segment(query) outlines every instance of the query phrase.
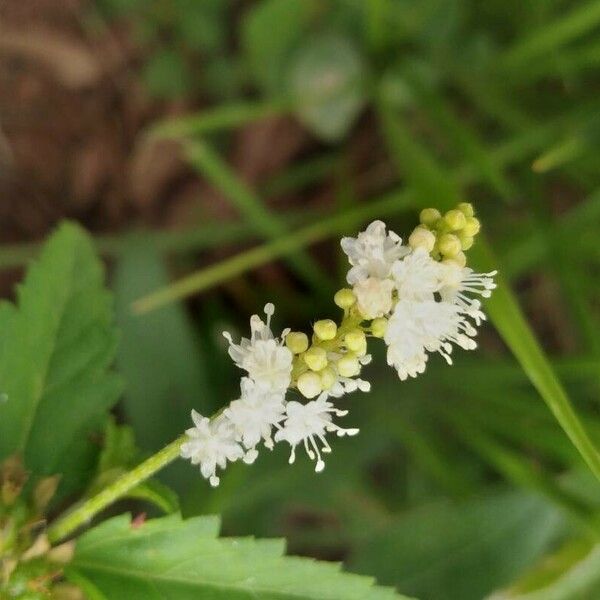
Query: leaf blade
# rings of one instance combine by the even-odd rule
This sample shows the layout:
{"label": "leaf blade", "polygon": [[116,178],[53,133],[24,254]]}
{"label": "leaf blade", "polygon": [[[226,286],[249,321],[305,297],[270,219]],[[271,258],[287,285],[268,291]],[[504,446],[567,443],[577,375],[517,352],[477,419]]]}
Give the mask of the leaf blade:
{"label": "leaf blade", "polygon": [[105,522],[82,536],[78,542],[74,559],[67,571],[67,577],[73,576],[88,579],[108,597],[115,597],[115,591],[131,599],[176,597],[182,600],[200,597],[209,598],[248,599],[257,597],[274,600],[382,599],[403,598],[389,589],[374,587],[371,578],[341,573],[338,565],[317,562],[307,559],[282,556],[284,545],[280,540],[256,540],[249,538],[218,538],[218,519],[210,517],[198,517],[184,521],[177,514],[147,522],[133,529],[127,516],[120,516]]}

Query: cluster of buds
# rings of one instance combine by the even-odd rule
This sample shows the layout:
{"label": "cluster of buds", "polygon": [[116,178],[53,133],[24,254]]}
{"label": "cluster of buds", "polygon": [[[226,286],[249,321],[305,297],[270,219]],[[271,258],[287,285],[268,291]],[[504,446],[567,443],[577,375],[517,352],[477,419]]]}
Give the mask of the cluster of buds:
{"label": "cluster of buds", "polygon": [[329,396],[338,397],[355,390],[369,391],[370,387],[369,383],[357,377],[360,373],[363,365],[370,363],[371,356],[367,354],[367,336],[361,325],[362,317],[351,312],[352,305],[356,303],[352,290],[341,290],[335,295],[336,303],[344,309],[344,317],[340,328],[332,319],[323,319],[314,323],[312,339],[310,343],[307,335],[301,332],[290,332],[286,337],[286,345],[294,355],[292,374],[293,385],[305,398],[313,398],[324,392]]}
{"label": "cluster of buds", "polygon": [[471,248],[480,229],[480,222],[474,215],[473,206],[469,203],[460,203],[456,209],[449,210],[443,216],[436,208],[427,208],[422,210],[420,214],[420,225],[415,228],[409,238],[409,247],[414,248],[422,247],[437,260],[452,260],[462,267],[466,266],[467,261],[465,252]]}
{"label": "cluster of buds", "polygon": [[[357,390],[368,392],[371,384],[360,377],[363,367],[372,360],[367,348],[368,338],[382,338],[387,346],[387,363],[395,368],[401,380],[423,374],[430,353],[439,353],[450,365],[453,344],[470,351],[475,348],[476,325],[485,319],[478,296],[488,297],[494,288],[493,273],[479,274],[467,267],[465,251],[471,247],[480,227],[470,204],[464,203],[442,216],[435,208],[424,209],[420,216],[421,224],[414,229],[406,244],[381,221],[375,221],[355,237],[342,238],[341,245],[351,264],[346,279],[350,287],[339,289],[333,300],[343,312],[339,325],[332,319],[317,320],[313,325],[311,338],[303,332],[286,330],[276,337],[271,330],[272,304],[265,305],[266,321],[254,314],[250,320],[251,336],[235,344],[230,334],[224,334],[229,343],[229,353],[236,365],[247,373],[241,380],[241,395],[212,420],[193,412],[194,427],[187,431],[187,441],[181,446],[181,455],[199,465],[202,474],[213,485],[219,485],[216,470],[237,459],[251,464],[257,457],[260,444],[272,450],[275,442],[288,442],[291,446],[290,462],[295,461],[295,447],[302,443],[310,459],[316,460],[315,471],[324,469],[322,454],[332,451],[325,438],[327,432],[341,436],[358,434],[357,428],[344,429],[333,423],[333,416],[345,416],[348,411],[337,409],[332,401]],[[296,400],[287,400],[287,393],[296,394]]]}

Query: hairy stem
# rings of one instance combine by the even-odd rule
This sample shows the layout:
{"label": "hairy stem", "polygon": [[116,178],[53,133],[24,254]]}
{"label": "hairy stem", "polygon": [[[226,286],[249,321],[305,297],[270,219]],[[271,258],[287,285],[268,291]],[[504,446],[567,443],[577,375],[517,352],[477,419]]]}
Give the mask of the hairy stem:
{"label": "hairy stem", "polygon": [[81,504],[51,524],[47,531],[48,540],[52,543],[61,541],[80,527],[90,522],[93,517],[110,505],[121,498],[138,485],[148,479],[163,468],[175,460],[179,455],[182,443],[187,439],[184,434],[158,452],[118,479],[96,495]]}

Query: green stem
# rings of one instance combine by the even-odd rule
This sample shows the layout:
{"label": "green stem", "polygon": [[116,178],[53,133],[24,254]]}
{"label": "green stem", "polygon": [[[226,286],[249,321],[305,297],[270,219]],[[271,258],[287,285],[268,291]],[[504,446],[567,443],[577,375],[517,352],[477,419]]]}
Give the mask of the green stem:
{"label": "green stem", "polygon": [[61,541],[83,525],[89,523],[94,516],[116,501],[121,498],[138,485],[148,479],[163,468],[175,460],[179,455],[182,443],[186,440],[186,436],[182,435],[164,448],[118,479],[112,484],[68,513],[61,517],[48,528],[47,535],[50,542],[55,543]]}

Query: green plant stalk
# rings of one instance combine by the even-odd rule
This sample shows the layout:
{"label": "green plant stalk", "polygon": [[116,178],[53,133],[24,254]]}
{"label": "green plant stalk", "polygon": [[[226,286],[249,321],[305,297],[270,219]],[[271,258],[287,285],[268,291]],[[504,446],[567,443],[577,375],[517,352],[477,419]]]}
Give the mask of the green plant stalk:
{"label": "green plant stalk", "polygon": [[166,138],[179,139],[196,135],[202,135],[213,132],[236,127],[261,119],[279,114],[289,110],[289,103],[284,101],[260,103],[234,103],[179,118],[172,118],[159,122],[151,127],[147,133],[147,138]]}
{"label": "green plant stalk", "polygon": [[[267,209],[262,200],[236,173],[208,143],[198,140],[189,140],[183,143],[184,153],[189,163],[231,202],[257,233],[269,240],[277,239],[288,234],[289,228],[281,218]],[[288,260],[294,269],[313,289],[317,294],[324,294],[331,291],[331,283],[318,264],[303,249],[299,249],[298,254],[290,255]]]}
{"label": "green plant stalk", "polygon": [[186,441],[187,437],[182,435],[161,450],[144,461],[132,470],[125,474],[100,492],[61,517],[49,526],[47,532],[48,540],[53,544],[59,542],[71,534],[80,527],[90,522],[96,515],[169,464],[179,457],[181,445]]}
{"label": "green plant stalk", "polygon": [[166,287],[141,298],[132,304],[132,311],[137,314],[146,313],[232,278],[250,269],[269,262],[275,258],[293,253],[298,249],[327,238],[334,232],[343,231],[350,225],[358,224],[374,216],[384,216],[407,208],[412,202],[411,193],[391,193],[380,200],[356,208],[342,215],[334,215],[307,226],[287,235],[227,259],[215,265],[191,274]]}

